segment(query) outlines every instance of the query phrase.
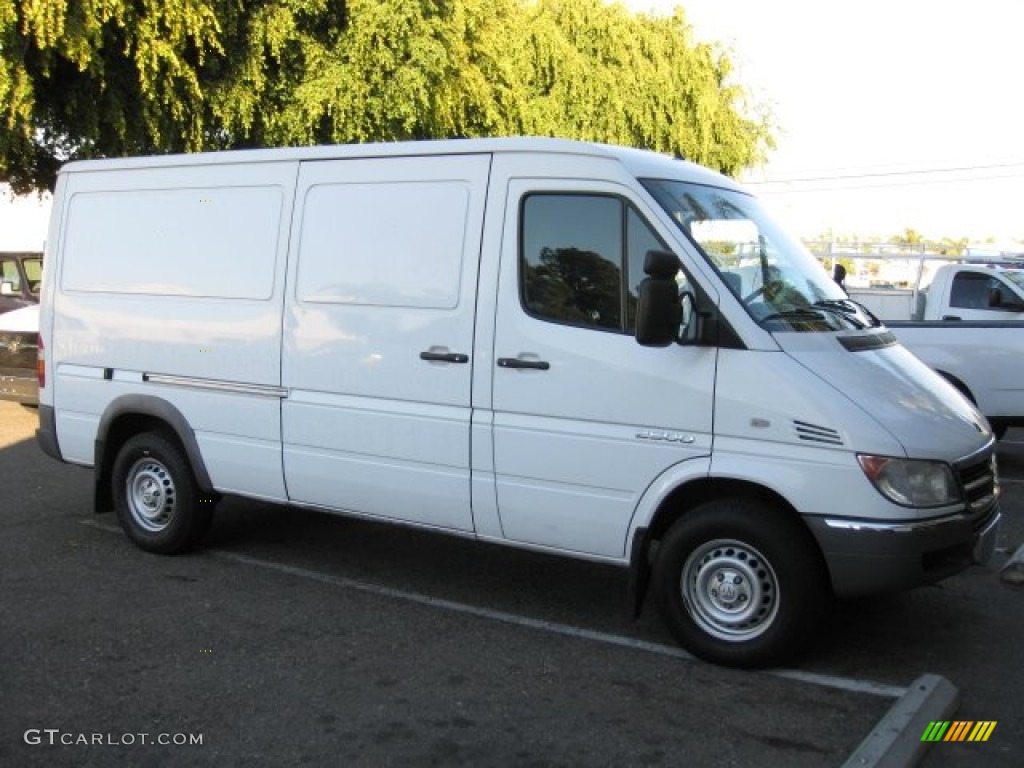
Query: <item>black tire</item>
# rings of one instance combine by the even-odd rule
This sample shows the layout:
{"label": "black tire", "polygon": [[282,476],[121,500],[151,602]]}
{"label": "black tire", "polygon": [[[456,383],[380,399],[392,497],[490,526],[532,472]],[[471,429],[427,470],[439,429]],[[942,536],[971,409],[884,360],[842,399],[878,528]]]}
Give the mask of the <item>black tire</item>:
{"label": "black tire", "polygon": [[736,498],[708,502],[683,515],[667,532],[658,551],[651,578],[661,618],[678,642],[693,654],[714,663],[745,668],[775,665],[798,653],[813,634],[827,609],[831,592],[823,559],[811,535],[798,520],[763,502],[754,499]]}
{"label": "black tire", "polygon": [[142,549],[161,554],[175,554],[186,550],[198,543],[206,533],[212,519],[214,501],[200,492],[190,465],[178,444],[163,433],[147,432],[135,435],[124,443],[117,455],[112,468],[112,490],[118,519],[127,536]]}

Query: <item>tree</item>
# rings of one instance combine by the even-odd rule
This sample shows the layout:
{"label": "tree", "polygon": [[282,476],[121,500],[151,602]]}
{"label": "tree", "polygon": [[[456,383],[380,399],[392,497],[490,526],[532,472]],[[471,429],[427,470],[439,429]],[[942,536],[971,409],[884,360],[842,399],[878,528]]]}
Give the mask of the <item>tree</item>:
{"label": "tree", "polygon": [[59,164],[69,159],[258,146],[520,134],[551,135],[640,146],[684,156],[733,175],[760,160],[772,141],[766,115],[747,115],[744,89],[730,82],[731,63],[718,49],[694,42],[682,10],[664,19],[636,13],[597,0],[0,0],[0,179],[20,192],[51,187]]}
{"label": "tree", "polygon": [[205,94],[202,70],[210,57],[223,57],[217,6],[202,0],[166,3],[155,0],[19,0],[0,0],[0,177],[18,192],[50,186],[59,163],[72,157],[199,149],[203,144]]}
{"label": "tree", "polygon": [[925,243],[925,239],[922,235],[912,228],[904,228],[903,233],[895,236],[893,242],[907,249],[919,249],[924,247]]}
{"label": "tree", "polygon": [[528,9],[528,53],[523,76],[532,87],[523,127],[527,133],[558,134],[583,139],[615,142],[680,155],[733,175],[763,159],[763,150],[772,144],[766,117],[756,118],[744,115],[740,107],[746,92],[729,81],[733,66],[726,56],[707,44],[696,44],[681,8],[668,18],[629,13],[620,5],[608,5],[598,0],[540,0]]}
{"label": "tree", "polygon": [[282,131],[271,132],[272,144],[418,139],[506,134],[514,132],[523,96],[508,56],[508,39],[518,35],[517,26],[522,20],[520,0],[463,0],[459,1],[349,0],[346,26],[328,46],[315,42],[303,48],[308,64],[290,98],[279,105]]}

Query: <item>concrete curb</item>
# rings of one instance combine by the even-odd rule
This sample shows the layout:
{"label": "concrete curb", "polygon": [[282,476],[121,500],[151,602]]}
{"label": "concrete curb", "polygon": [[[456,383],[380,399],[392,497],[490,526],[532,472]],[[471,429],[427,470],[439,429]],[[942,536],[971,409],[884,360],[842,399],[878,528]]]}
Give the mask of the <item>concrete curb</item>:
{"label": "concrete curb", "polygon": [[930,722],[950,719],[960,705],[960,692],[947,678],[932,674],[924,674],[915,680],[843,765],[843,768],[902,768],[918,765],[930,743],[920,740]]}
{"label": "concrete curb", "polygon": [[1001,570],[1001,580],[1006,583],[1016,585],[1024,584],[1024,544],[1022,544],[1003,566]]}

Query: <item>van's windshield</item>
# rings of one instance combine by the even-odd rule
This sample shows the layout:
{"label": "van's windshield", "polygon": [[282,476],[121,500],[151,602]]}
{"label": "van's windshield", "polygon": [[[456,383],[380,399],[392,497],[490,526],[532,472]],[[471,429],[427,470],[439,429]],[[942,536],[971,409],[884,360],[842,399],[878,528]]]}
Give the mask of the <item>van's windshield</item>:
{"label": "van's windshield", "polygon": [[724,282],[755,320],[768,330],[808,332],[849,330],[876,326],[880,322],[848,298],[843,290],[799,241],[784,232],[753,196],[732,190],[672,180],[645,179],[641,182],[722,277]]}
{"label": "van's windshield", "polygon": [[1003,273],[1005,277],[1013,283],[1024,292],[1024,270],[1008,270]]}

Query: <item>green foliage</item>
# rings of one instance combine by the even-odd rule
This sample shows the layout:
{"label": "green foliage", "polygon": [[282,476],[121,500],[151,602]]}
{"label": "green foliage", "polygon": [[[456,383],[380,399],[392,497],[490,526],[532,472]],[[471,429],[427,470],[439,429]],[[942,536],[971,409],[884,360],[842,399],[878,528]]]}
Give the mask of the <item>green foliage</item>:
{"label": "green foliage", "polygon": [[685,156],[733,175],[759,161],[772,142],[766,117],[746,114],[746,92],[730,81],[730,61],[717,49],[694,41],[681,8],[672,17],[651,17],[597,0],[35,0],[0,0],[0,179],[20,192],[51,186],[60,163],[67,159],[241,147],[522,134],[559,136],[632,145]]}
{"label": "green foliage", "polygon": [[202,67],[209,56],[224,56],[216,7],[196,0],[179,0],[168,4],[154,0],[0,0],[0,178],[19,192],[50,185],[61,161],[70,157],[197,149],[204,145],[204,85]]}
{"label": "green foliage", "polygon": [[679,8],[671,18],[632,14],[617,5],[609,6],[598,0],[539,0],[528,11],[526,60],[523,74],[530,88],[522,126],[525,133],[557,135],[638,146],[687,157],[733,175],[762,159],[761,151],[770,143],[766,123],[743,116],[738,107],[745,93],[739,87],[729,84],[730,61],[707,44],[695,44],[683,13]]}
{"label": "green foliage", "polygon": [[895,236],[893,243],[906,247],[920,246],[924,244],[925,240],[923,236],[912,228],[905,228],[901,234]]}

